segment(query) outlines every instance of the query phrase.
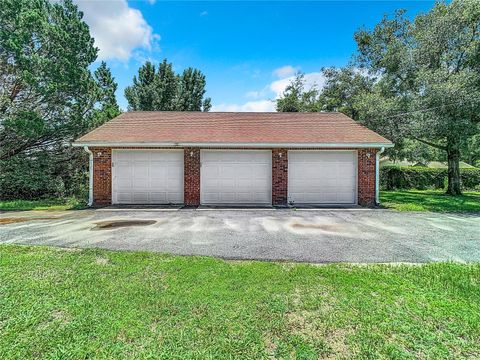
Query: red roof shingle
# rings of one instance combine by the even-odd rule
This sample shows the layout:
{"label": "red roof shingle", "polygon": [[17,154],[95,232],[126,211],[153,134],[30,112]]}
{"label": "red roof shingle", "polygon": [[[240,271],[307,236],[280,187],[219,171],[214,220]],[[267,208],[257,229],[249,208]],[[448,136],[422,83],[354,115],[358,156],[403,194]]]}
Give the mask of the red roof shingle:
{"label": "red roof shingle", "polygon": [[271,112],[267,113],[223,112],[126,112],[78,139],[76,145],[87,144],[91,145],[96,144],[122,143],[131,144],[191,144],[195,143],[222,144],[361,144],[393,145],[390,141],[341,113],[283,113]]}

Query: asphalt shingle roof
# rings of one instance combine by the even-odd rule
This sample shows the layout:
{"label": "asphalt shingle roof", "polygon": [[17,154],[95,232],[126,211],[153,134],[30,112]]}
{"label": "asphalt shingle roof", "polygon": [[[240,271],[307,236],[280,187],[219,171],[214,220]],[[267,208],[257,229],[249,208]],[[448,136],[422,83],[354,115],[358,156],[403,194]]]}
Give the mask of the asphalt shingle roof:
{"label": "asphalt shingle roof", "polygon": [[164,143],[183,144],[187,143],[252,144],[260,143],[264,144],[273,143],[310,144],[366,144],[371,143],[389,146],[391,142],[373,131],[363,126],[341,113],[289,113],[267,112],[263,113],[227,112],[126,112],[78,139],[75,144],[142,143]]}

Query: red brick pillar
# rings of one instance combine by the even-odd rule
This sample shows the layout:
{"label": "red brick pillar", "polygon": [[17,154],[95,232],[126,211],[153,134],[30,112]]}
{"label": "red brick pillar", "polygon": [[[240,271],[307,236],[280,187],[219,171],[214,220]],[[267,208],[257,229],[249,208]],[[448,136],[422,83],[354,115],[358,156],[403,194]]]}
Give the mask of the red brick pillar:
{"label": "red brick pillar", "polygon": [[272,205],[277,206],[283,206],[287,205],[288,189],[288,151],[285,149],[273,149],[272,152]]}
{"label": "red brick pillar", "polygon": [[377,149],[358,149],[358,204],[362,206],[375,206],[376,184],[376,155]]}
{"label": "red brick pillar", "polygon": [[91,148],[93,155],[93,205],[99,206],[102,205],[110,205],[112,200],[112,168],[111,155],[112,153],[111,148]]}
{"label": "red brick pillar", "polygon": [[184,204],[188,206],[196,206],[200,205],[200,148],[184,148]]}

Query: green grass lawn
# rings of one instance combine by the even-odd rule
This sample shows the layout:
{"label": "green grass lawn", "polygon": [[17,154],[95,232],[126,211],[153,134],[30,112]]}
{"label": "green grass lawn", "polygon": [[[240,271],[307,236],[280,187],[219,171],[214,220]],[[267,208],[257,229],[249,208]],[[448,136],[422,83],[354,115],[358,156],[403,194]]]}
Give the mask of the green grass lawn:
{"label": "green grass lawn", "polygon": [[397,266],[377,265],[366,266],[338,265],[316,266],[301,264],[258,262],[233,262],[201,257],[182,257],[145,253],[115,252],[96,250],[64,250],[51,248],[2,245],[0,249],[0,359],[50,358],[55,359],[115,358],[187,359],[282,358],[315,359],[321,357],[356,358],[439,358],[480,357],[480,264],[466,265],[449,263],[418,266],[401,265]]}
{"label": "green grass lawn", "polygon": [[480,212],[480,192],[466,192],[461,196],[454,197],[445,194],[444,190],[412,190],[408,191],[380,191],[380,201],[382,206],[401,211],[423,211],[446,212]]}
{"label": "green grass lawn", "polygon": [[86,207],[87,205],[73,198],[71,199],[54,199],[32,200],[6,200],[0,201],[0,210],[8,211],[37,210],[62,210],[81,209]]}

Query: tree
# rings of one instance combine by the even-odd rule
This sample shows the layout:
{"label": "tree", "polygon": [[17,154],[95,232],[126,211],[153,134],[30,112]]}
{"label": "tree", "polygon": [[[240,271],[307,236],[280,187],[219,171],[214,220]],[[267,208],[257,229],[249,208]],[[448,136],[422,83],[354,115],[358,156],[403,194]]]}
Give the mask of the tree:
{"label": "tree", "polygon": [[358,120],[359,115],[357,107],[357,103],[360,95],[371,92],[374,82],[374,78],[366,75],[351,65],[343,68],[323,68],[322,72],[325,78],[325,83],[318,100],[319,108],[323,111],[336,111],[344,113],[353,119]]}
{"label": "tree", "polygon": [[179,78],[178,85],[176,110],[181,111],[200,111],[198,110],[208,111],[211,107],[210,98],[203,99],[205,92],[206,80],[204,75],[199,70],[191,68],[187,68]]}
{"label": "tree", "polygon": [[97,95],[98,105],[91,115],[92,119],[89,124],[92,129],[121,114],[115,95],[118,86],[108,67],[104,61],[102,61],[100,66],[95,70],[94,77],[97,85],[98,97]]}
{"label": "tree", "polygon": [[176,75],[173,70],[173,66],[164,59],[157,69],[151,62],[147,62],[138,70],[138,77],[134,76],[132,85],[126,88],[125,93],[128,103],[129,110],[140,111],[207,111],[211,108],[210,98],[204,98],[206,83],[205,77],[199,70],[191,68],[186,69],[181,75]]}
{"label": "tree", "polygon": [[319,111],[319,106],[318,101],[319,91],[317,87],[313,85],[310,89],[305,89],[305,79],[304,74],[298,73],[286,87],[281,97],[277,99],[276,108],[277,112],[314,112]]}
{"label": "tree", "polygon": [[360,94],[367,93],[371,90],[374,83],[374,78],[368,76],[359,71],[352,66],[348,66],[344,68],[322,68],[322,73],[325,78],[325,85],[320,89],[315,85],[308,89],[306,89],[305,79],[303,74],[297,74],[288,85],[282,95],[277,101],[277,111],[282,112],[302,112],[335,111],[341,112],[356,120],[358,117],[358,112],[356,108],[356,103]]}
{"label": "tree", "polygon": [[480,2],[473,0],[455,0],[448,4],[438,2],[428,13],[420,15],[412,22],[405,18],[403,11],[399,11],[392,19],[386,17],[371,31],[363,29],[354,34],[358,45],[358,64],[378,78],[372,93],[364,96],[359,105],[360,119],[384,134],[389,134],[392,140],[413,139],[446,152],[448,163],[448,194],[455,195],[461,194],[460,174],[459,169],[460,152],[470,138],[479,132],[480,110]]}
{"label": "tree", "polygon": [[478,134],[467,140],[466,144],[464,149],[462,149],[462,154],[463,152],[464,156],[462,156],[462,160],[476,167],[480,167],[480,134]]}
{"label": "tree", "polygon": [[82,20],[82,14],[70,0],[57,4],[46,0],[31,1],[27,0],[3,0],[0,10],[0,159],[5,160],[19,154],[48,148],[60,143],[72,140],[84,130],[84,116],[89,111],[94,100],[91,95],[96,86],[88,67],[95,60],[97,51],[90,36],[88,27]]}
{"label": "tree", "polygon": [[154,110],[154,99],[156,94],[155,83],[156,71],[155,67],[151,62],[147,61],[138,71],[138,78],[134,75],[133,81],[133,85],[126,88],[125,91],[125,96],[128,102],[128,106],[130,110],[138,111],[139,110],[150,111]]}
{"label": "tree", "polygon": [[54,2],[47,0],[3,0],[0,9],[0,198],[33,198],[45,196],[80,195],[86,188],[86,154],[80,149],[71,147],[71,142],[85,132],[119,113],[114,94],[117,86],[109,70],[103,62],[93,76],[88,67],[95,61],[97,52],[87,24],[82,20],[83,15],[71,1]]}

